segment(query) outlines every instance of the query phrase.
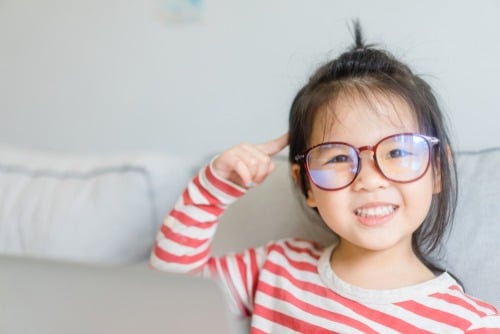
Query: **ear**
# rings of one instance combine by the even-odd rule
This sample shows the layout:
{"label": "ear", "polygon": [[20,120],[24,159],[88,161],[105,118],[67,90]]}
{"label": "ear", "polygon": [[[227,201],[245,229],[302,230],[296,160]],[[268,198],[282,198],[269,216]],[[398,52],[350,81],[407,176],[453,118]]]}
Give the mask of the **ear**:
{"label": "ear", "polygon": [[[437,194],[441,192],[442,189],[440,161],[440,155],[436,156],[436,168],[433,172],[433,194]],[[448,159],[449,164],[452,164],[452,155],[451,150],[449,146],[446,146],[447,159]]]}
{"label": "ear", "polygon": [[291,167],[292,177],[294,181],[297,186],[300,186],[300,174],[301,168],[299,164],[295,163],[293,163]]}
{"label": "ear", "polygon": [[[309,207],[313,208],[317,207],[313,191],[311,190],[311,186],[309,180],[305,180],[303,181],[307,182],[306,187],[307,188],[306,203]],[[291,169],[292,173],[292,177],[294,181],[297,186],[301,187],[301,179],[300,181],[301,175],[300,177],[301,171],[301,166],[296,163],[292,165]]]}
{"label": "ear", "polygon": [[441,173],[439,165],[437,165],[436,170],[433,171],[433,195],[439,194],[440,193],[442,188],[441,179]]}

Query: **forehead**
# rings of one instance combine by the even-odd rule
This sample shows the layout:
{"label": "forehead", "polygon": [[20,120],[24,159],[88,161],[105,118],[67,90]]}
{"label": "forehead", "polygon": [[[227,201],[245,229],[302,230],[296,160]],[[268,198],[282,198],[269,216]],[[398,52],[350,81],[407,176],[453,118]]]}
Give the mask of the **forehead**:
{"label": "forehead", "polygon": [[372,144],[382,138],[396,133],[409,132],[418,132],[418,126],[414,111],[407,102],[397,95],[389,93],[361,93],[342,93],[321,108],[314,119],[310,145],[313,145],[328,141],[345,141],[360,146]]}

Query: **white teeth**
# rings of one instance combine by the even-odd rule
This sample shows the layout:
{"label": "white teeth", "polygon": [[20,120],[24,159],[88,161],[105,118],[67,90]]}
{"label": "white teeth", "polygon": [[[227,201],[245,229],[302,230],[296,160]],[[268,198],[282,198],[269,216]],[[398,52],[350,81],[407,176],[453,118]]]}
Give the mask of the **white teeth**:
{"label": "white teeth", "polygon": [[368,208],[364,208],[356,209],[355,212],[356,215],[364,217],[370,217],[385,216],[390,214],[395,211],[396,207],[391,205],[387,206],[383,206]]}

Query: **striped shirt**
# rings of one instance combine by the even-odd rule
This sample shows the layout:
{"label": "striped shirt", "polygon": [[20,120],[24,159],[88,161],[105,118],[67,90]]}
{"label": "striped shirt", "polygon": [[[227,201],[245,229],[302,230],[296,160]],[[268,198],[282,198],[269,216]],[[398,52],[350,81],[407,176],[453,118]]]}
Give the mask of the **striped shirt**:
{"label": "striped shirt", "polygon": [[312,242],[296,239],[289,239],[270,243],[262,247],[249,249],[240,254],[232,254],[216,258],[210,255],[210,247],[217,225],[218,218],[230,204],[244,194],[245,190],[216,176],[209,164],[192,180],[161,227],[151,258],[151,265],[158,269],[168,271],[197,273],[219,279],[226,291],[233,307],[242,315],[251,316],[251,333],[500,333],[500,317],[495,307],[465,294],[455,280],[449,274],[444,273],[429,281],[414,286],[390,290],[369,290],[350,285],[335,275],[328,260],[335,246],[321,248]]}

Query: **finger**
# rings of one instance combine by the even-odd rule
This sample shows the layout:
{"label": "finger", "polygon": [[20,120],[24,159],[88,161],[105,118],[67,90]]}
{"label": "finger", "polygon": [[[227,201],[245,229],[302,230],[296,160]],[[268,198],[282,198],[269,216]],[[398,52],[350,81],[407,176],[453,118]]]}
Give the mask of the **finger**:
{"label": "finger", "polygon": [[242,144],[232,149],[224,154],[224,159],[220,159],[224,162],[224,165],[218,164],[218,166],[223,173],[219,174],[232,182],[244,187],[250,187],[260,183],[268,176],[269,165],[271,162],[271,158],[260,151],[252,145]]}
{"label": "finger", "polygon": [[[235,175],[243,174],[241,176],[247,179],[251,177],[251,173],[247,171],[246,172],[242,169],[249,163],[240,157],[245,155],[237,153],[242,149],[235,147],[223,153],[214,160],[213,167],[216,173],[221,177],[227,179]],[[245,166],[239,166],[239,164],[243,164]]]}
{"label": "finger", "polygon": [[250,145],[244,148],[240,153],[239,158],[245,165],[248,171],[251,176],[251,180],[253,184],[259,184],[266,178],[269,173],[269,166],[272,162],[271,158],[259,150],[255,147]]}
{"label": "finger", "polygon": [[265,164],[267,165],[271,159],[271,157],[260,149],[257,145],[244,145],[243,144],[242,149],[240,152],[241,156],[240,155],[241,158],[246,160],[249,165],[256,166],[260,164]]}
{"label": "finger", "polygon": [[243,149],[241,153],[240,159],[245,160],[248,167],[251,174],[252,172],[252,179],[255,184],[260,184],[269,174],[272,169],[273,162],[271,157],[264,153],[255,146],[253,145],[246,145],[241,148]]}
{"label": "finger", "polygon": [[258,149],[265,153],[266,154],[272,156],[278,153],[283,150],[287,145],[288,147],[288,132],[277,138],[267,142],[260,144],[256,145]]}
{"label": "finger", "polygon": [[[259,148],[259,145],[241,145],[241,149],[240,153],[245,155],[239,157],[243,160],[246,160],[246,162],[252,175],[252,179],[254,184],[259,184],[263,182],[267,177],[274,169],[275,165],[270,155],[262,151],[262,144]],[[282,136],[278,139],[284,140],[283,139],[287,140],[287,136]]]}
{"label": "finger", "polygon": [[252,173],[245,162],[241,160],[238,160],[235,165],[234,168],[234,173],[238,176],[241,181],[240,182],[238,179],[234,179],[230,180],[232,181],[239,185],[243,187],[251,187],[253,184],[253,177]]}
{"label": "finger", "polygon": [[274,167],[275,163],[271,160],[270,160],[265,164],[261,164],[253,178],[255,184],[259,184],[263,182],[267,177],[274,169]]}

